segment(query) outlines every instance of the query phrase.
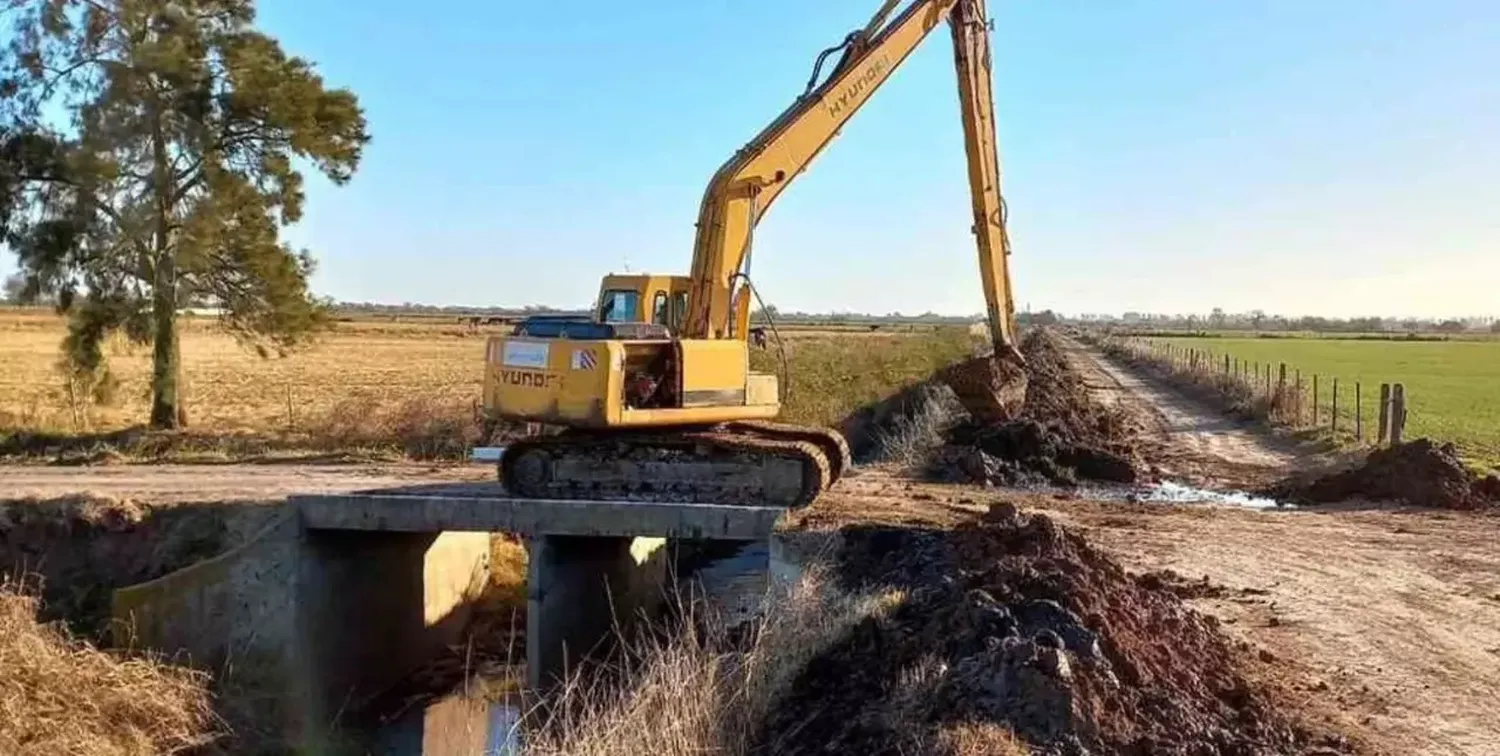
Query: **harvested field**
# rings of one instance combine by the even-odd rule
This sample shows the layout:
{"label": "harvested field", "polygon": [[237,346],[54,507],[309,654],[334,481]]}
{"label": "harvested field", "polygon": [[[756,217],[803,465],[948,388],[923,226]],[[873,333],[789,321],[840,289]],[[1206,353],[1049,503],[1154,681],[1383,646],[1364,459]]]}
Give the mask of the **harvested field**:
{"label": "harvested field", "polygon": [[[0,458],[59,459],[75,463],[135,459],[219,462],[300,453],[400,456],[419,459],[460,459],[470,446],[495,439],[497,431],[476,413],[482,383],[485,336],[498,331],[469,330],[449,320],[339,322],[310,347],[283,358],[262,359],[243,349],[208,317],[183,320],[183,355],[190,429],[187,433],[153,434],[135,429],[148,417],[149,350],[115,340],[108,349],[111,367],[119,382],[112,403],[97,406],[70,399],[55,365],[65,322],[42,310],[0,310]],[[920,381],[944,364],[969,353],[973,339],[963,327],[945,327],[917,332],[787,333],[785,351],[790,387],[784,398],[783,419],[832,425],[858,409]],[[780,351],[773,339],[768,350],[752,350],[753,369],[781,373]]]}
{"label": "harvested field", "polygon": [[1221,633],[1215,621],[1197,613],[1153,579],[1132,579],[1119,565],[1043,515],[1023,515],[1002,502],[981,520],[946,529],[850,527],[844,530],[839,564],[846,591],[899,590],[906,600],[884,616],[865,619],[846,638],[812,660],[767,723],[761,742],[774,753],[975,753],[953,747],[955,732],[989,732],[1002,742],[1012,736],[1036,753],[1247,754],[1345,752],[1338,735],[1311,733],[1257,689],[1241,669],[1246,651]]}

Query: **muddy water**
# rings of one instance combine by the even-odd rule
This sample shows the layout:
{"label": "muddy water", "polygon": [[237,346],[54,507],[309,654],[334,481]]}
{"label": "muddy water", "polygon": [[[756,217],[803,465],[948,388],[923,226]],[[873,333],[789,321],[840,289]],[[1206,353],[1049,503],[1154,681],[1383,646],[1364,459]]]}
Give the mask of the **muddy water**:
{"label": "muddy water", "polygon": [[1106,501],[1117,501],[1189,505],[1198,504],[1213,504],[1258,510],[1294,510],[1298,508],[1293,504],[1235,489],[1213,489],[1198,487],[1177,481],[1168,480],[1149,485],[1084,487],[1069,489],[1042,487],[1028,490],[1068,495],[1079,495]]}
{"label": "muddy water", "polygon": [[1272,499],[1236,490],[1220,491],[1194,487],[1171,481],[1166,481],[1148,488],[1145,492],[1138,495],[1139,500],[1151,502],[1180,503],[1210,503],[1257,509],[1279,509],[1296,508],[1291,505]]}
{"label": "muddy water", "polygon": [[497,701],[486,700],[482,697],[456,692],[404,713],[374,732],[367,747],[368,753],[381,756],[508,756],[521,753],[520,738],[521,709],[518,701],[508,698]]}

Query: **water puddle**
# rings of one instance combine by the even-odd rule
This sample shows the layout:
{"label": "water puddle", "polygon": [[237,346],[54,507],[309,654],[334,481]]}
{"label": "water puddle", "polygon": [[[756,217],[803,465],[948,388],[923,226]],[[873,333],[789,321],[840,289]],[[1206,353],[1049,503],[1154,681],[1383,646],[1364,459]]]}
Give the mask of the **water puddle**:
{"label": "water puddle", "polygon": [[454,693],[407,712],[382,726],[373,736],[367,753],[385,756],[511,756],[521,753],[521,711],[517,701],[506,699],[494,701],[461,693]]}
{"label": "water puddle", "polygon": [[1171,481],[1165,481],[1154,486],[1133,492],[1132,497],[1138,501],[1170,503],[1214,503],[1253,509],[1290,509],[1296,507],[1276,500],[1240,491],[1219,491],[1194,487]]}

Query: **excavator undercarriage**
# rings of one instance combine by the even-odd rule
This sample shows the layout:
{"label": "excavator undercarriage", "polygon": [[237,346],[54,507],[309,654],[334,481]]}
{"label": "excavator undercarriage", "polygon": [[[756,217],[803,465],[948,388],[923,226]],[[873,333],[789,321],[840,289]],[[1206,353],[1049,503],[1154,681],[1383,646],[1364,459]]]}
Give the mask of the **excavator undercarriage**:
{"label": "excavator undercarriage", "polygon": [[507,447],[501,465],[501,479],[513,494],[529,498],[687,502],[796,508],[808,505],[843,475],[850,465],[849,449],[842,435],[831,429],[755,421],[740,421],[709,426],[664,430],[599,430],[565,429],[559,434],[521,439]]}

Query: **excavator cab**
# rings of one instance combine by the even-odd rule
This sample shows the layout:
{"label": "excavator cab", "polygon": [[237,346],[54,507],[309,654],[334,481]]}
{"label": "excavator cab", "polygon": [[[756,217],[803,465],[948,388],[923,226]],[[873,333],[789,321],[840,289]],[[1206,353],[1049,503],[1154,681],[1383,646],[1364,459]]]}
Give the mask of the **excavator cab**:
{"label": "excavator cab", "polygon": [[651,323],[665,327],[674,334],[679,332],[687,311],[690,278],[682,276],[639,274],[609,274],[602,279],[594,317],[600,323]]}

